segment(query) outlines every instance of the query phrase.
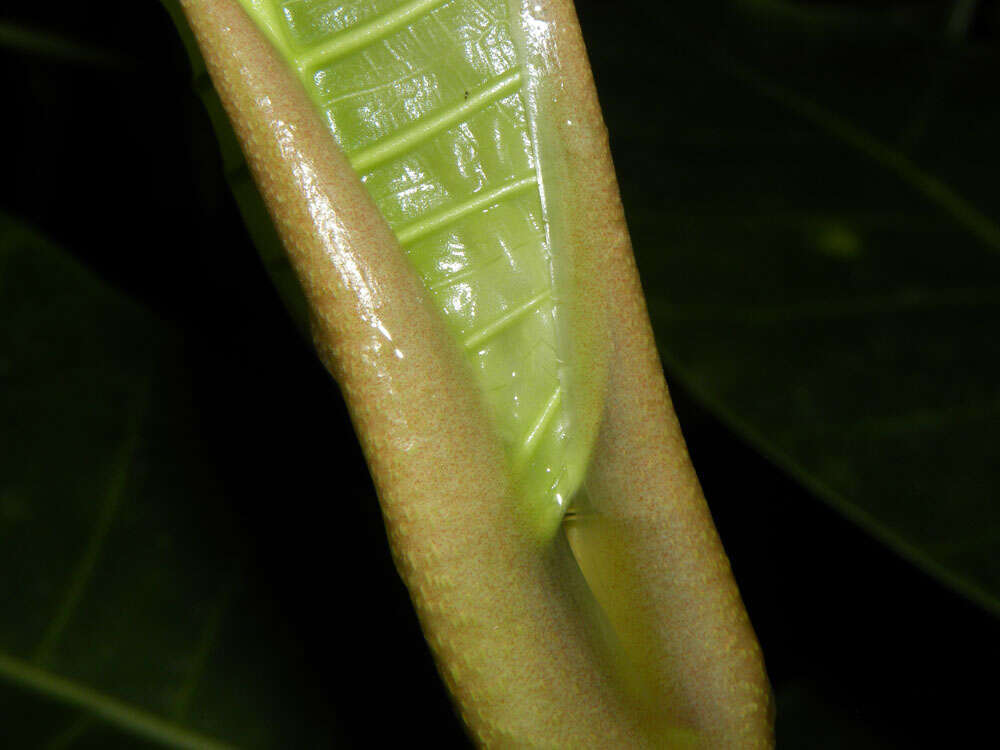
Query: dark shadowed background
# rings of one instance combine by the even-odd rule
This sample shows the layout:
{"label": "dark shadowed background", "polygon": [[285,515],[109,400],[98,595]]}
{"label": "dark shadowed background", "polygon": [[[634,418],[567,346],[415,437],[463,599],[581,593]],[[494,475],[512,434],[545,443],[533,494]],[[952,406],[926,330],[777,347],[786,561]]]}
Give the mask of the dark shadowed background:
{"label": "dark shadowed background", "polygon": [[[778,746],[793,748],[963,746],[992,725],[1000,666],[1000,472],[994,432],[1000,410],[1000,254],[998,6],[988,2],[795,2],[788,0],[686,3],[578,2],[635,246],[678,415],[765,655],[778,702]],[[340,396],[288,316],[240,216],[233,190],[247,209],[246,175],[231,149],[224,162],[180,37],[162,4],[150,0],[21,4],[0,9],[0,112],[0,747],[134,747],[156,736],[177,743],[207,736],[256,747],[377,747],[416,742],[457,748],[466,744],[391,562],[373,490]]]}

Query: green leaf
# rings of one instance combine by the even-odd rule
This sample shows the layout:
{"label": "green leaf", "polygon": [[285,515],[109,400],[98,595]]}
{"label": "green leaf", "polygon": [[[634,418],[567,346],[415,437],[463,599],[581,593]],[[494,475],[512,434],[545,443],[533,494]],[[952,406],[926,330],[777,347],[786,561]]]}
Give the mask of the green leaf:
{"label": "green leaf", "polygon": [[[244,9],[279,52],[330,129],[330,139],[343,149],[443,316],[483,392],[494,426],[508,452],[511,473],[519,489],[525,514],[542,538],[551,537],[582,482],[599,418],[602,387],[579,387],[585,382],[600,382],[601,362],[579,360],[597,326],[573,326],[568,320],[580,312],[563,300],[574,295],[568,261],[560,187],[572,169],[542,135],[547,127],[531,102],[543,97],[544,77],[530,71],[545,69],[506,0],[412,0],[404,3],[378,2],[355,13],[332,12],[329,3],[307,1],[285,6],[273,0],[240,0]],[[188,46],[205,102],[216,121],[221,111],[206,85],[201,61],[174,3],[166,3]],[[233,188],[247,218],[262,214],[256,194],[237,182]],[[233,144],[226,124],[216,124],[225,155]],[[264,236],[260,252],[267,261],[275,244]],[[228,169],[246,180],[246,169]],[[557,199],[542,201],[547,190]],[[236,166],[236,155],[223,157]]]}
{"label": "green leaf", "polygon": [[334,729],[302,669],[302,657],[261,588],[247,575],[248,545],[222,485],[205,459],[191,400],[189,366],[178,334],[83,270],[56,247],[0,213],[0,429],[0,596],[4,613],[0,623],[0,745],[7,747],[65,746],[79,739],[99,747],[134,747],[139,739],[179,747],[253,747],[328,746]]}
{"label": "green leaf", "polygon": [[[608,53],[599,36],[616,34],[613,20],[593,24],[595,63],[636,250],[667,370],[733,429],[814,492],[910,560],[1000,614],[1000,504],[995,503],[1000,471],[991,431],[1000,412],[1000,212],[995,181],[1000,102],[989,90],[998,54],[973,40],[958,44],[948,16],[812,12],[812,5],[794,4],[795,13],[770,13],[780,3],[743,3],[649,19],[632,46]],[[656,66],[647,65],[644,51],[655,38],[665,39]],[[638,87],[634,71],[647,70]]]}
{"label": "green leaf", "polygon": [[[994,372],[999,356],[991,332],[998,314],[1000,231],[990,156],[1000,111],[982,87],[996,61],[996,51],[963,39],[970,33],[975,8],[962,1],[949,8],[886,6],[880,9],[764,0],[747,0],[645,11],[641,25],[620,11],[581,6],[616,158],[633,237],[665,363],[709,408],[802,483],[912,561],[994,611],[1000,611],[1000,564],[991,553],[1000,537],[1000,511],[989,495],[998,478],[985,430],[1000,408]],[[217,127],[240,204],[270,268],[281,267],[281,255],[195,52],[196,77]]]}

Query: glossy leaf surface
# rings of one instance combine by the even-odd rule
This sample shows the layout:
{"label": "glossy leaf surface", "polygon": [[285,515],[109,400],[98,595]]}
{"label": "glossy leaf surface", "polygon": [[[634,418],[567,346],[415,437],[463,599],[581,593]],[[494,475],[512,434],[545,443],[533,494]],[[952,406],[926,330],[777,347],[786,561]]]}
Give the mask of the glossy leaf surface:
{"label": "glossy leaf surface", "polygon": [[[573,390],[573,368],[600,369],[600,363],[576,361],[569,338],[596,334],[574,329],[565,301],[577,293],[559,273],[570,261],[558,227],[560,181],[542,156],[529,54],[526,29],[518,16],[518,4],[502,0],[389,0],[348,6],[319,0],[284,3],[273,0],[240,0],[294,72],[381,212],[453,333],[481,387],[532,522],[544,537],[551,537],[583,479],[598,405]],[[384,330],[385,346],[392,347],[392,333]]]}
{"label": "glossy leaf surface", "polygon": [[[998,114],[977,88],[996,66],[997,52],[977,42],[959,8],[909,14],[769,2],[745,2],[651,12],[640,30],[620,14],[583,9],[596,39],[642,37],[651,43],[591,45],[634,241],[665,364],[713,411],[809,488],[912,561],[993,610],[1000,608],[1000,568],[993,553],[1000,541],[1000,508],[992,500],[1000,478],[987,433],[1000,403],[996,330],[1000,308],[1000,222],[990,166]],[[335,35],[364,18],[321,11],[330,4],[289,3],[275,17],[300,47]],[[648,64],[654,47],[663,59]]]}

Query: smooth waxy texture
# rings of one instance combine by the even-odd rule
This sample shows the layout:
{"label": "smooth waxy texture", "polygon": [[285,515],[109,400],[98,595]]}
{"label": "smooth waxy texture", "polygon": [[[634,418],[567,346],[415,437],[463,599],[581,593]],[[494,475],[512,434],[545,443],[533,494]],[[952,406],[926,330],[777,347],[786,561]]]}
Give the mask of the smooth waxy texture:
{"label": "smooth waxy texture", "polygon": [[566,298],[579,296],[555,258],[568,256],[552,212],[558,212],[559,177],[539,161],[541,146],[530,116],[532,98],[539,95],[530,46],[548,33],[545,25],[526,36],[505,0],[389,0],[360,4],[239,0],[298,77],[389,225],[463,351],[487,402],[489,414],[504,445],[523,509],[542,538],[551,538],[582,479],[593,438],[594,411],[598,402],[575,384],[574,369],[587,366],[600,381],[602,360],[579,361],[569,338],[592,334],[592,327],[571,324]]}
{"label": "smooth waxy texture", "polygon": [[[570,320],[584,320],[583,307],[597,311],[612,333],[571,342],[568,348],[583,361],[606,362],[608,387],[586,483],[587,524],[569,529],[586,583],[562,533],[544,545],[516,507],[521,490],[510,469],[509,449],[489,425],[489,408],[456,340],[398,241],[293,73],[234,2],[190,0],[184,5],[312,308],[317,348],[344,390],[378,489],[393,550],[441,670],[473,735],[486,745],[551,746],[669,746],[694,741],[705,747],[761,747],[770,744],[770,700],[760,655],[673,416],[636,276],[597,102],[572,8],[561,2],[536,4],[515,14],[522,29],[539,23],[548,29],[542,47],[523,46],[548,96],[534,99],[540,159],[562,176],[552,220],[564,242],[572,298],[565,300]],[[581,374],[577,380],[590,394],[601,390]],[[607,618],[598,617],[595,594]]]}

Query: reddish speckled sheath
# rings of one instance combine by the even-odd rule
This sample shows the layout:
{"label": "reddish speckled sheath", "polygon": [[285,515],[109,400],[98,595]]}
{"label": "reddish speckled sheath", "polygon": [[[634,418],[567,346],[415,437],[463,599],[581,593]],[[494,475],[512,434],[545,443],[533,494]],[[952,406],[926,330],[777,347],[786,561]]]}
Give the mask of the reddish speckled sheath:
{"label": "reddish speckled sheath", "polygon": [[[587,289],[587,306],[602,310],[607,324],[607,396],[586,486],[594,513],[542,545],[519,518],[502,446],[488,427],[482,401],[456,346],[393,235],[293,75],[234,0],[182,0],[212,75],[310,304],[317,350],[343,391],[376,484],[397,566],[408,587],[440,669],[473,736],[482,745],[502,747],[650,747],[693,742],[704,748],[755,748],[771,746],[772,704],[762,658],[684,445],[666,388],[630,247],[603,124],[575,12],[569,0],[539,0],[535,13],[554,28],[563,98],[540,113],[556,136],[551,142],[574,171],[561,197],[572,247],[574,272]],[[595,614],[595,595],[618,637],[615,647]]]}

